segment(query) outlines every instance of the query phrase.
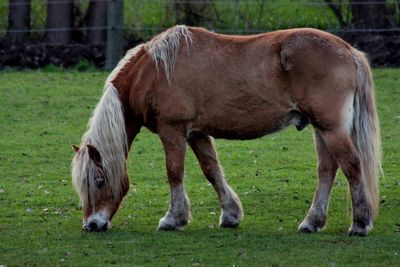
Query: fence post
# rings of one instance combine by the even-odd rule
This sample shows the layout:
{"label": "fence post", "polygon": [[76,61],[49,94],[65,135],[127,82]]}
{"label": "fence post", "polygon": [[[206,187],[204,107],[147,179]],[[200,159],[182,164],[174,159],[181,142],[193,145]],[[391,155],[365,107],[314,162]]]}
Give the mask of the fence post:
{"label": "fence post", "polygon": [[122,55],[123,51],[123,24],[124,20],[123,13],[123,0],[108,0],[107,23],[107,32],[106,55],[106,60],[105,69],[112,70],[116,65],[120,59]]}

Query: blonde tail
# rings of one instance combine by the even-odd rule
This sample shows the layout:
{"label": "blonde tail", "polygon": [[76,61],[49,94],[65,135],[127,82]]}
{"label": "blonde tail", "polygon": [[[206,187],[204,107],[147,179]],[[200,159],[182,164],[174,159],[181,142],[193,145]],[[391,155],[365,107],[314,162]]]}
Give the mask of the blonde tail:
{"label": "blonde tail", "polygon": [[366,191],[369,196],[371,207],[372,218],[374,221],[378,213],[379,201],[379,176],[383,173],[381,163],[381,146],[380,129],[375,101],[374,88],[371,70],[367,59],[363,53],[353,48],[353,56],[357,71],[357,86],[354,101],[354,122],[352,135],[353,142],[357,149],[361,159],[362,177],[367,190]]}

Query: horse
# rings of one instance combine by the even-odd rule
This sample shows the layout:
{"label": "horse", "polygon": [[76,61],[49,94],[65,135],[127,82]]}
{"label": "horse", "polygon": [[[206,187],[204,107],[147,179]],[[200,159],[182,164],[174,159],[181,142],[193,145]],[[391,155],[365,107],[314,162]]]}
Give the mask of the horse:
{"label": "horse", "polygon": [[239,197],[227,183],[214,146],[214,138],[247,140],[261,137],[293,125],[300,131],[309,124],[313,127],[314,139],[318,162],[318,183],[310,209],[298,228],[300,232],[316,233],[326,227],[329,198],[338,168],[342,170],[348,181],[352,204],[352,222],[347,234],[363,236],[369,233],[377,216],[379,192],[378,182],[381,171],[381,151],[379,123],[376,108],[372,75],[366,56],[338,37],[323,31],[307,28],[281,30],[257,35],[241,36],[217,34],[202,28],[177,25],[128,51],[108,77],[105,83],[103,94],[89,121],[87,131],[82,138],[80,146],[72,145],[75,152],[72,164],[73,184],[83,203],[83,229],[91,231],[104,231],[108,229],[113,218],[129,188],[129,179],[127,173],[127,158],[133,141],[143,126],[158,135],[163,146],[170,192],[169,210],[159,221],[158,230],[174,230],[184,228],[191,219],[189,199],[184,189],[184,161],[187,144],[191,147],[205,176],[215,190],[221,206],[220,227],[237,227],[243,219],[243,209]]}

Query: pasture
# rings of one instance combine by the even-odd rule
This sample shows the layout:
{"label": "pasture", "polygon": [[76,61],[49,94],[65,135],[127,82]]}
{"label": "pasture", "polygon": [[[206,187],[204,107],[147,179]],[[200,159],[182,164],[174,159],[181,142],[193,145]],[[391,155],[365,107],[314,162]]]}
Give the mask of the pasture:
{"label": "pasture", "polygon": [[384,157],[383,164],[385,175],[380,181],[380,213],[372,231],[367,237],[347,237],[347,231],[351,220],[347,181],[341,173],[337,176],[331,199],[328,225],[324,232],[313,234],[297,233],[297,227],[308,210],[316,184],[316,163],[311,126],[299,133],[292,127],[282,132],[251,141],[236,141],[216,140],[219,156],[229,182],[242,200],[245,216],[238,229],[222,229],[218,227],[220,210],[216,194],[201,172],[193,153],[188,149],[185,172],[186,189],[191,202],[193,220],[183,231],[169,232],[157,232],[158,221],[168,209],[169,190],[165,172],[164,154],[158,137],[143,129],[134,142],[129,159],[130,190],[121,208],[114,218],[111,230],[103,233],[82,232],[82,212],[78,197],[71,184],[70,166],[73,153],[70,144],[78,144],[94,107],[101,95],[107,72],[46,71],[0,72],[0,265],[15,266],[88,266],[116,265],[183,266],[325,266],[333,265],[382,266],[400,265],[400,96],[400,69],[376,69],[374,73],[378,110],[381,122]]}

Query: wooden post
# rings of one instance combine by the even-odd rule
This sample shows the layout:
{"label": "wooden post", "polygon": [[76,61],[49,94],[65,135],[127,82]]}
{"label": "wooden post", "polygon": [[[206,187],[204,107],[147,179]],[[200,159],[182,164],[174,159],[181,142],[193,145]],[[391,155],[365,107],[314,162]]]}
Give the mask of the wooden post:
{"label": "wooden post", "polygon": [[107,23],[108,30],[107,31],[106,57],[105,69],[112,70],[116,65],[122,56],[123,50],[123,24],[124,20],[123,13],[123,0],[108,0]]}
{"label": "wooden post", "polygon": [[30,37],[30,32],[31,4],[30,0],[29,1],[23,0],[9,0],[9,14],[8,25],[7,38],[14,42],[23,42]]}
{"label": "wooden post", "polygon": [[47,3],[46,33],[45,36],[46,42],[58,44],[69,44],[72,40],[73,16],[74,4],[74,0],[48,0]]}

